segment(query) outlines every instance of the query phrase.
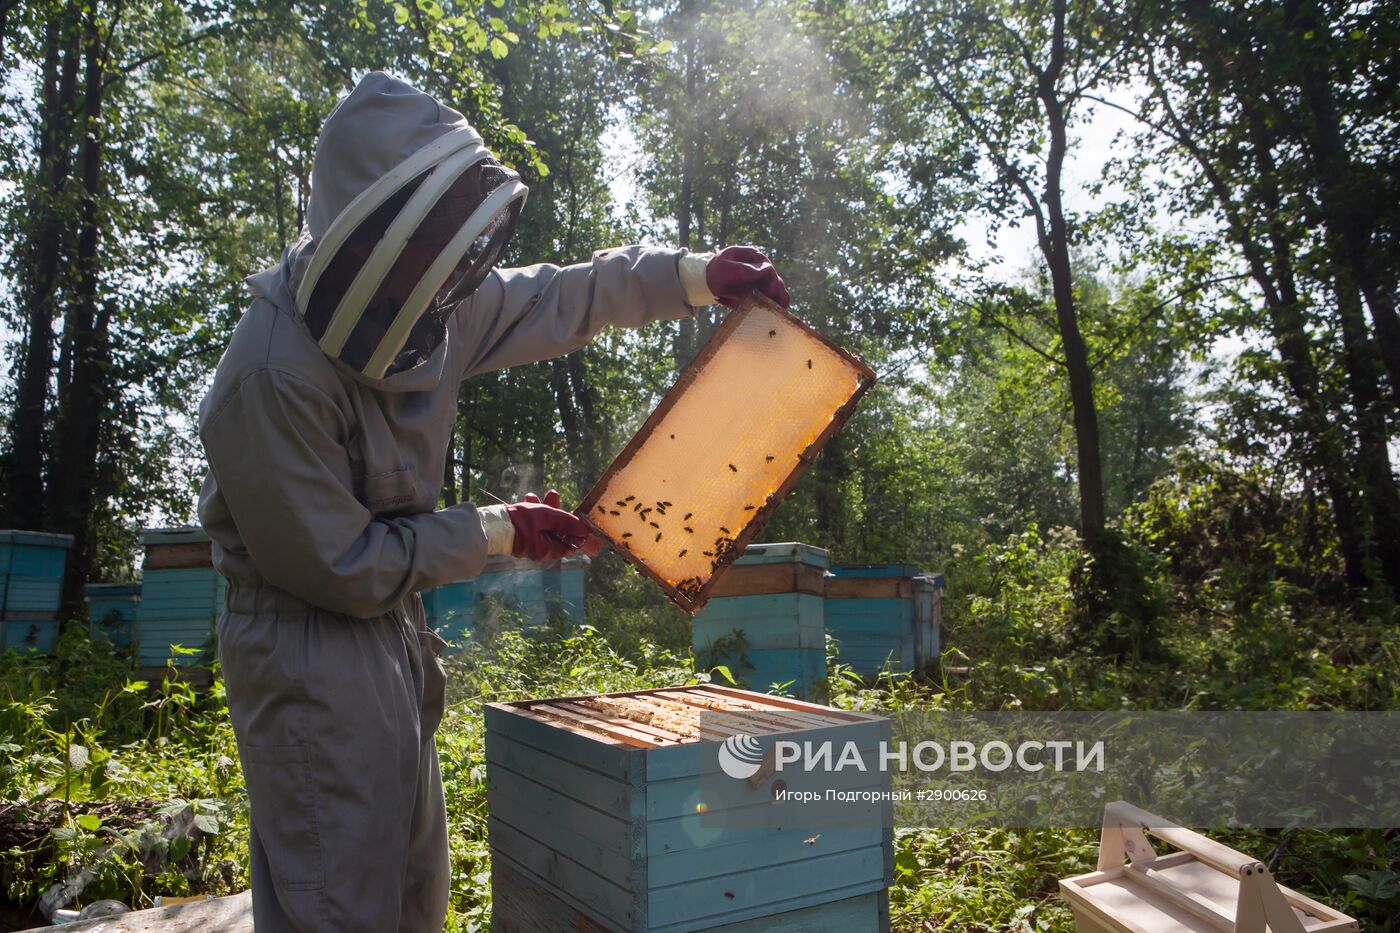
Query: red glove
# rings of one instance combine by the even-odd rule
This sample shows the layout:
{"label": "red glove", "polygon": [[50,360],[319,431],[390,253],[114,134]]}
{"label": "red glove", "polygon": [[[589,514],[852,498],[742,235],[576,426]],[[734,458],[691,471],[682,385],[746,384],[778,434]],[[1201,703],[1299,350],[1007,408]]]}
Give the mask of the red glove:
{"label": "red glove", "polygon": [[790,305],[790,296],[785,284],[767,257],[755,248],[744,246],[731,246],[720,251],[709,260],[705,270],[706,284],[719,303],[732,309],[755,288],[785,309]]}
{"label": "red glove", "polygon": [[560,508],[561,500],[558,491],[550,490],[542,501],[533,493],[525,495],[523,502],[506,505],[506,511],[515,529],[513,556],[527,558],[538,561],[555,560],[568,555],[586,542],[591,533],[589,527],[575,515]]}

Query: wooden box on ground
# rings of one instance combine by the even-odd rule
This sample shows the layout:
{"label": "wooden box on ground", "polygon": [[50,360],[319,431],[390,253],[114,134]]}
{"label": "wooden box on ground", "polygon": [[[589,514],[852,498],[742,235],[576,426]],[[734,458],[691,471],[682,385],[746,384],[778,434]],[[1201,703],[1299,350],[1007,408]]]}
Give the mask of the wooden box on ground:
{"label": "wooden box on ground", "polygon": [[0,530],[0,650],[52,654],[56,647],[58,631],[58,615],[68,554],[73,536],[18,530]]}
{"label": "wooden box on ground", "polygon": [[710,601],[692,618],[692,646],[697,670],[708,671],[719,664],[725,666],[741,686],[764,692],[776,684],[790,684],[787,690],[809,700],[817,696],[826,673],[826,660],[823,595],[829,558],[827,550],[799,543],[753,544],[715,584]]}
{"label": "wooden box on ground", "polygon": [[211,541],[198,527],[147,529],[142,536],[145,553],[142,577],[142,595],[136,611],[138,660],[142,667],[164,667],[172,657],[177,664],[196,663],[200,655],[175,655],[171,646],[178,645],[191,649],[205,649],[211,642],[217,620],[224,607],[226,582],[212,565]]}
{"label": "wooden box on ground", "polygon": [[[1106,806],[1097,872],[1059,881],[1060,892],[1071,903],[1079,933],[1192,933],[1196,931],[1223,931],[1227,933],[1310,933],[1321,931],[1358,931],[1357,921],[1277,883],[1262,862],[1122,801]],[[1180,850],[1158,856],[1146,836],[1153,835]]]}
{"label": "wooden box on ground", "polygon": [[127,646],[135,639],[136,613],[141,597],[141,584],[136,582],[89,584],[85,587],[85,600],[87,605],[90,633],[93,638],[104,637],[115,646]]}
{"label": "wooden box on ground", "polygon": [[838,643],[839,660],[864,677],[873,677],[886,670],[897,672],[923,672],[936,662],[939,647],[935,609],[941,611],[941,576],[921,576],[918,568],[910,564],[833,565],[826,583],[826,629]]}
{"label": "wooden box on ground", "polygon": [[517,624],[528,630],[546,626],[554,615],[561,615],[575,625],[584,624],[584,580],[589,558],[577,555],[553,562],[535,562],[517,558],[493,557],[489,559],[482,574],[475,578],[447,584],[422,593],[429,625],[448,641],[459,644],[469,638],[478,627]]}
{"label": "wooden box on ground", "polygon": [[[764,771],[745,781],[720,774],[719,745],[730,735],[792,736],[794,741],[850,741],[871,752],[890,736],[888,720],[730,688],[707,686],[489,705],[485,712],[490,847],[492,852],[493,930],[497,933],[535,933],[558,930],[622,933],[878,933],[888,930],[887,888],[894,868],[888,804],[873,803],[839,826],[808,828],[763,819],[781,779],[794,791],[815,788],[830,775]],[[876,770],[849,777],[850,787],[889,790],[889,773]]]}

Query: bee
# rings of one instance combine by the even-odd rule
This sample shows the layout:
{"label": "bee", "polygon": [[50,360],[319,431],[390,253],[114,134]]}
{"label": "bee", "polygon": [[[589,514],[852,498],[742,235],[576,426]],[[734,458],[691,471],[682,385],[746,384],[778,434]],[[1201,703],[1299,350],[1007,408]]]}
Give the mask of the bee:
{"label": "bee", "polygon": [[630,501],[636,498],[635,495],[629,495],[625,497],[624,501]]}
{"label": "bee", "polygon": [[811,359],[807,359],[807,367],[810,371],[813,368],[813,364]]}
{"label": "bee", "polygon": [[693,534],[695,530],[691,527],[687,526],[683,528],[686,533]]}
{"label": "bee", "polygon": [[641,518],[645,520],[647,514],[654,510],[649,507],[641,509],[640,510],[639,514]]}
{"label": "bee", "polygon": [[677,436],[673,433],[671,434],[670,435],[670,439],[674,440],[676,437]]}
{"label": "bee", "polygon": [[688,553],[688,549],[683,549],[679,552],[678,557],[683,557]]}
{"label": "bee", "polygon": [[737,473],[738,471],[737,467],[731,463],[727,465],[731,471]]}
{"label": "bee", "polygon": [[659,529],[660,527],[658,523],[654,521],[650,521],[647,523],[653,527],[653,528],[657,528]]}
{"label": "bee", "polygon": [[704,556],[713,557],[714,553],[711,551],[706,550],[701,552]]}
{"label": "bee", "polygon": [[610,514],[614,516],[620,516],[620,511],[616,510],[610,510]]}
{"label": "bee", "polygon": [[728,528],[724,526],[720,526],[720,530],[726,535],[730,535],[733,533]]}
{"label": "bee", "polygon": [[754,510],[755,506],[750,504],[744,506],[744,510],[747,511]]}
{"label": "bee", "polygon": [[622,534],[622,538],[626,539],[631,537],[633,533],[627,532]]}
{"label": "bee", "polygon": [[655,542],[659,542],[660,541],[662,537],[662,533],[658,532],[655,538]]}
{"label": "bee", "polygon": [[771,462],[775,460],[775,457],[772,455],[768,455],[764,458],[767,462]]}
{"label": "bee", "polygon": [[683,520],[687,521],[692,517],[693,513],[692,512],[688,512],[683,516]]}
{"label": "bee", "polygon": [[598,511],[605,514],[607,513],[607,509],[605,505],[599,504],[597,507]]}
{"label": "bee", "polygon": [[776,330],[770,330],[769,333],[770,338],[776,336]]}

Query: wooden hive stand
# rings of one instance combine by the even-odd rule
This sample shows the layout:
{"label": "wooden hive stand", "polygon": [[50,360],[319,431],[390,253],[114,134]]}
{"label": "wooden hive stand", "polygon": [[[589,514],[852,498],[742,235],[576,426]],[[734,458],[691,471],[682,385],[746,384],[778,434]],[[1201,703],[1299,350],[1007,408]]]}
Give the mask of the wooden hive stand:
{"label": "wooden hive stand", "polygon": [[[1059,881],[1060,892],[1071,903],[1079,933],[1180,933],[1184,931],[1220,931],[1224,933],[1314,933],[1321,931],[1359,931],[1358,921],[1277,883],[1263,862],[1120,800],[1106,806],[1096,872]],[[1158,856],[1146,836],[1150,835],[1169,843],[1179,851]]]}
{"label": "wooden hive stand", "polygon": [[826,550],[801,543],[753,544],[713,586],[712,598],[692,619],[692,646],[698,671],[707,672],[717,665],[725,665],[739,685],[763,692],[776,684],[789,684],[788,691],[806,700],[819,697],[826,674],[824,594],[829,555]]}
{"label": "wooden hive stand", "polygon": [[[721,773],[720,743],[735,735],[854,743],[871,753],[890,736],[888,719],[714,685],[492,704],[485,711],[494,933],[888,933],[887,889],[893,876],[892,819],[889,802],[856,803],[845,819],[814,827],[791,825],[794,811],[770,806],[778,789],[815,790],[830,775],[764,766],[744,780]],[[889,772],[846,773],[841,787],[889,792]]]}

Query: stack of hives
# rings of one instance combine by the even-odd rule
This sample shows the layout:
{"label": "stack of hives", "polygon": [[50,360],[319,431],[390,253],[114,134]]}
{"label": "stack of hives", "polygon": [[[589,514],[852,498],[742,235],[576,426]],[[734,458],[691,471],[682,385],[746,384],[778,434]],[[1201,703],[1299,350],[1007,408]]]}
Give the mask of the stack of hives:
{"label": "stack of hives", "polygon": [[698,669],[706,670],[723,665],[738,684],[758,691],[782,684],[785,691],[807,699],[815,698],[826,673],[824,591],[829,555],[826,550],[799,543],[752,544],[716,584],[710,602],[693,617],[692,645]]}
{"label": "stack of hives", "polygon": [[0,650],[51,654],[56,646],[58,631],[58,615],[68,552],[73,541],[70,535],[11,530],[2,530],[0,534]]}
{"label": "stack of hives", "polygon": [[117,647],[130,645],[136,638],[136,614],[141,595],[141,584],[134,582],[88,584],[85,588],[85,600],[87,604],[90,633],[93,638],[103,637]]}
{"label": "stack of hives", "polygon": [[[172,659],[178,664],[195,663],[211,642],[218,617],[223,610],[226,582],[212,564],[211,541],[198,527],[147,529],[142,536],[145,553],[142,578],[142,598],[136,609],[138,658],[142,667],[161,667]],[[193,654],[179,654],[173,650],[176,645],[198,651]]]}
{"label": "stack of hives", "polygon": [[838,643],[840,660],[862,676],[873,677],[885,671],[926,673],[936,665],[940,648],[942,574],[922,574],[914,564],[891,564],[833,565],[826,584],[825,627]]}
{"label": "stack of hives", "polygon": [[[839,825],[814,827],[770,814],[778,788],[813,789],[831,775],[758,769],[746,780],[721,771],[720,749],[729,736],[849,741],[870,753],[889,735],[889,723],[881,718],[728,688],[706,686],[490,705],[486,711],[494,931],[589,930],[665,933],[722,929],[727,933],[794,930],[873,932],[889,929],[886,889],[892,877],[893,851],[888,806],[874,803]],[[840,778],[871,791],[888,790],[889,775],[877,771]]]}
{"label": "stack of hives", "polygon": [[527,631],[544,628],[557,615],[575,625],[584,623],[584,579],[589,560],[586,556],[576,555],[558,561],[540,562],[504,557],[491,557],[479,577],[446,584],[422,594],[429,625],[448,641],[459,644],[481,629],[497,625],[519,626]]}

